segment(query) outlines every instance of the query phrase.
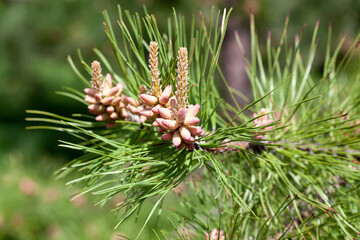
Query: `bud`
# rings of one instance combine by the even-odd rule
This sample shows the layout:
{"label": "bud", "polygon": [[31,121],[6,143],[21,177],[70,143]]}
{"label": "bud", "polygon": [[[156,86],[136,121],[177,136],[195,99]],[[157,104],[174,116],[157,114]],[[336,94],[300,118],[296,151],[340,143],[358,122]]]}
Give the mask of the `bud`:
{"label": "bud", "polygon": [[158,111],[162,118],[167,119],[171,119],[173,118],[173,114],[171,110],[166,108],[159,108]]}
{"label": "bud", "polygon": [[160,104],[161,104],[165,105],[169,100],[172,90],[172,86],[170,85],[168,85],[164,90],[159,100]]}
{"label": "bud", "polygon": [[165,125],[165,129],[170,130],[174,130],[179,127],[179,123],[175,120],[171,120],[165,119],[166,120],[162,120],[162,123],[164,127]]}
{"label": "bud", "polygon": [[101,102],[102,104],[106,105],[110,105],[111,103],[114,99],[114,97],[106,97],[102,99]]}
{"label": "bud", "polygon": [[105,111],[105,107],[101,104],[92,104],[88,106],[89,111],[93,114],[100,114],[104,112]]}
{"label": "bud", "polygon": [[202,130],[201,127],[197,126],[198,127],[191,126],[187,126],[187,128],[193,136],[201,135],[202,134]]}
{"label": "bud", "polygon": [[147,109],[140,111],[140,114],[143,116],[151,118],[154,117],[155,113],[152,113],[154,112],[150,109]]}
{"label": "bud", "polygon": [[93,97],[89,95],[85,95],[85,99],[84,99],[87,103],[94,104],[97,102],[94,97]]}
{"label": "bud", "polygon": [[183,139],[187,141],[190,141],[194,139],[195,138],[192,138],[190,131],[186,128],[188,127],[183,126],[182,125],[179,129],[180,134]]}
{"label": "bud", "polygon": [[124,88],[124,83],[119,83],[115,86],[119,88],[118,92],[117,92],[116,96],[121,96]]}
{"label": "bud", "polygon": [[120,97],[115,97],[110,104],[110,105],[115,106],[119,104],[121,102],[122,98]]}
{"label": "bud", "polygon": [[194,105],[190,105],[188,108],[186,115],[186,117],[196,117],[197,113],[199,112],[200,106],[201,105],[198,104]]}
{"label": "bud", "polygon": [[177,109],[182,108],[186,108],[187,104],[187,96],[188,88],[187,90],[188,80],[188,53],[187,48],[183,47],[181,47],[178,52],[177,63],[177,90],[175,94],[175,95],[177,102]]}
{"label": "bud", "polygon": [[139,119],[140,123],[144,123],[146,121],[147,117],[145,116],[139,116]]}
{"label": "bud", "polygon": [[117,112],[111,112],[113,113],[109,114],[109,117],[113,120],[115,120],[119,118],[119,116]]}
{"label": "bud", "polygon": [[157,98],[159,98],[161,94],[160,75],[160,73],[158,67],[158,46],[156,42],[150,42],[149,49],[150,47],[149,58],[149,64],[151,80],[151,94]]}
{"label": "bud", "polygon": [[164,134],[161,136],[161,139],[165,141],[169,141],[172,140],[173,136],[173,132],[168,132]]}
{"label": "bud", "polygon": [[109,89],[107,89],[103,91],[103,95],[104,97],[108,97],[115,96],[115,95],[119,90],[119,89],[117,86]]}
{"label": "bud", "polygon": [[93,61],[91,65],[92,73],[92,81],[91,79],[92,89],[93,89],[97,92],[99,92],[103,89],[101,89],[102,79],[102,70],[99,62],[97,61]]}
{"label": "bud", "polygon": [[140,94],[139,96],[141,100],[145,105],[149,105],[149,106],[153,105],[157,103],[157,98],[154,96],[152,96],[148,94]]}
{"label": "bud", "polygon": [[94,119],[97,121],[106,121],[110,119],[110,118],[109,114],[105,113],[99,115]]}
{"label": "bud", "polygon": [[[106,109],[106,111],[110,114],[114,112],[115,112],[115,108],[112,106],[108,106]],[[103,106],[102,104],[101,106]]]}
{"label": "bud", "polygon": [[138,101],[131,97],[127,97],[125,98],[127,102],[131,105],[135,107],[139,105]]}
{"label": "bud", "polygon": [[94,96],[95,96],[96,92],[97,93],[95,89],[85,88],[84,91],[87,95]]}
{"label": "bud", "polygon": [[177,119],[179,123],[183,123],[185,119],[186,115],[186,110],[184,108],[180,108],[178,112]]}
{"label": "bud", "polygon": [[112,78],[110,74],[107,74],[105,77],[105,78],[101,86],[102,89],[101,90],[102,92],[103,90],[103,92],[111,89],[112,87]]}
{"label": "bud", "polygon": [[200,119],[196,117],[186,117],[184,123],[186,125],[190,126],[194,126],[200,122]]}
{"label": "bud", "polygon": [[182,141],[181,138],[179,131],[175,131],[173,135],[172,141],[174,146],[177,147],[179,147],[180,146]]}

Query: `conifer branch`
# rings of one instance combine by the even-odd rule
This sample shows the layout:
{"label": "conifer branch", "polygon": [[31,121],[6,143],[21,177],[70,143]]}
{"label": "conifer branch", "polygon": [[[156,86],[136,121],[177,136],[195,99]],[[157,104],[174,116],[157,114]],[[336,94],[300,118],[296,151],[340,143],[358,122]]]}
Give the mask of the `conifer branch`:
{"label": "conifer branch", "polygon": [[[101,53],[96,52],[110,73],[103,78],[100,64],[97,60],[91,64],[91,88],[85,88],[84,93],[72,89],[64,94],[88,105],[90,116],[82,114],[67,117],[40,111],[27,111],[37,116],[26,120],[42,122],[48,125],[32,127],[64,131],[79,139],[78,143],[61,141],[61,146],[82,151],[83,155],[62,168],[58,173],[64,175],[76,169],[82,175],[69,183],[89,183],[80,194],[92,193],[103,197],[99,203],[103,204],[117,194],[125,194],[125,199],[118,204],[118,209],[125,209],[125,214],[119,224],[130,218],[149,198],[159,198],[144,224],[146,225],[164,198],[174,188],[185,183],[191,194],[182,193],[177,196],[182,207],[176,214],[186,220],[189,238],[261,239],[294,238],[320,235],[325,239],[353,238],[359,232],[360,226],[357,217],[360,210],[358,188],[360,183],[359,166],[359,95],[360,85],[358,69],[346,72],[353,54],[347,53],[342,61],[338,59],[343,40],[332,55],[327,47],[323,78],[317,80],[312,72],[317,42],[318,23],[314,29],[307,59],[302,59],[301,38],[295,37],[295,49],[288,49],[287,18],[279,46],[274,47],[270,35],[267,40],[268,67],[265,66],[255,27],[254,15],[250,15],[251,59],[247,59],[247,72],[253,87],[255,100],[242,109],[224,102],[214,82],[218,76],[223,76],[218,65],[220,51],[230,12],[211,13],[210,19],[216,20],[207,25],[203,17],[201,27],[197,29],[195,22],[190,36],[186,35],[185,20],[174,11],[174,17],[169,22],[170,31],[168,35],[160,33],[154,16],[139,17],[126,14],[119,22],[119,30],[123,41],[117,43],[108,14],[104,13],[106,21],[105,28],[121,71],[121,76],[115,73]],[[71,65],[81,80],[85,78],[69,57]],[[228,92],[235,101],[237,91],[227,87]],[[351,46],[352,51],[356,51],[360,34]],[[237,37],[240,50],[245,53],[239,37]],[[143,39],[154,39],[148,46]],[[252,112],[252,116],[244,115],[245,110]],[[144,48],[150,51],[147,59]],[[189,61],[187,46],[191,52]],[[142,84],[151,87],[149,91]],[[86,70],[90,69],[85,63]]]}

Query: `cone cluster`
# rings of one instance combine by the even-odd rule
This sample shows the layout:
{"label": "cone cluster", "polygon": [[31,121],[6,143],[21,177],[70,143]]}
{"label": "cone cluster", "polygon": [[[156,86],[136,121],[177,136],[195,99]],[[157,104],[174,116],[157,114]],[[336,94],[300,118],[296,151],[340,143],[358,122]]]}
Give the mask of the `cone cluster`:
{"label": "cone cluster", "polygon": [[196,116],[200,108],[200,104],[187,106],[187,95],[188,91],[187,87],[188,83],[188,52],[186,48],[182,47],[178,50],[177,65],[177,80],[175,96],[170,98],[172,91],[171,85],[169,85],[162,91],[160,82],[158,66],[158,50],[156,42],[150,42],[149,64],[152,90],[150,94],[140,94],[139,98],[147,106],[140,114],[149,118],[154,118],[153,127],[159,127],[159,132],[165,132],[162,136],[162,140],[171,141],[176,148],[181,149],[185,147],[190,150],[194,150],[194,142],[196,137],[202,133],[202,128],[196,125],[201,121]]}
{"label": "cone cluster", "polygon": [[148,118],[154,118],[158,116],[159,112],[159,108],[165,107],[169,106],[169,101],[172,90],[172,86],[168,85],[160,95],[156,96],[149,94],[143,93],[145,94],[140,94],[139,97],[142,102],[145,106],[145,108],[139,112],[139,114]]}
{"label": "cone cluster", "polygon": [[176,148],[181,149],[185,147],[190,150],[194,150],[194,145],[195,137],[202,134],[202,130],[200,126],[196,126],[200,121],[200,119],[196,117],[197,113],[199,112],[200,106],[199,104],[195,105],[190,105],[185,108],[179,108],[178,112],[176,113],[173,108],[160,108],[159,111],[161,117],[156,119],[153,125],[160,127],[160,132],[167,132],[162,135],[162,140],[169,141],[171,140],[173,144]]}
{"label": "cone cluster", "polygon": [[[178,52],[177,63],[177,79],[175,95],[171,97],[172,91],[172,86],[168,85],[162,91],[162,86],[160,82],[160,77],[158,53],[158,47],[156,42],[150,42],[149,64],[151,83],[151,92],[147,93],[146,87],[141,87],[139,91],[139,100],[130,97],[123,94],[124,83],[119,83],[113,87],[111,74],[107,74],[103,82],[100,63],[95,60],[92,64],[92,88],[85,88],[85,101],[90,104],[88,107],[90,113],[97,115],[95,121],[106,121],[107,129],[116,125],[116,120],[128,120],[137,121],[143,123],[148,119],[153,121],[153,127],[159,127],[159,132],[164,133],[161,140],[171,141],[176,148],[181,149],[185,147],[190,150],[194,150],[194,143],[197,136],[203,133],[200,126],[195,126],[201,121],[197,116],[200,108],[200,104],[192,105],[187,105],[188,81],[188,52],[185,47],[181,47]],[[135,120],[134,116],[138,117]]]}
{"label": "cone cluster", "polygon": [[[98,121],[106,121],[106,128],[113,128],[116,124],[116,120],[125,120],[132,115],[137,114],[142,110],[143,110],[143,106],[138,101],[133,98],[123,95],[124,83],[119,83],[113,87],[112,78],[108,73],[102,81],[102,77],[100,63],[95,60],[92,64],[92,88],[85,88],[84,91],[86,93],[85,97],[85,101],[90,104],[88,107],[90,113],[96,115],[95,120]],[[147,118],[143,116],[139,116],[139,121],[144,122]]]}
{"label": "cone cluster", "polygon": [[[264,126],[267,127],[261,128],[264,130],[270,130],[274,127],[273,126],[266,126],[266,125],[272,124],[271,123],[275,120],[269,119],[267,112],[265,108],[262,108],[259,112],[259,114],[253,113],[253,118],[255,118],[259,116],[262,116],[254,120],[255,127],[259,127]],[[254,138],[259,139],[264,139],[265,136],[258,133],[255,133],[256,137]]]}
{"label": "cone cluster", "polygon": [[188,91],[187,87],[188,83],[188,53],[186,48],[182,47],[178,50],[177,77],[177,90],[174,97],[170,98],[170,106],[158,108],[159,117],[154,121],[153,126],[160,127],[159,132],[165,132],[162,136],[163,140],[167,141],[171,140],[174,146],[179,149],[185,147],[190,150],[194,150],[194,145],[195,137],[202,133],[202,127],[196,126],[200,121],[200,119],[196,117],[200,108],[200,104],[187,106],[187,95]]}
{"label": "cone cluster", "polygon": [[168,105],[171,93],[172,93],[172,86],[168,85],[162,92],[162,86],[160,83],[160,74],[158,66],[159,62],[158,57],[158,46],[156,42],[150,42],[149,63],[150,74],[151,82],[151,93],[149,94],[146,93],[140,94],[139,98],[146,107],[139,113],[148,118],[153,118],[157,117],[159,113],[158,110],[160,108]]}

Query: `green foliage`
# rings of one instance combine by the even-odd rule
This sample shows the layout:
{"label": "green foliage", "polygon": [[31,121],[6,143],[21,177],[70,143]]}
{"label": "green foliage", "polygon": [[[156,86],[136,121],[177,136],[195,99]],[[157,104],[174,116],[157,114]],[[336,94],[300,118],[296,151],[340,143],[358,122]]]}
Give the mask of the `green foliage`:
{"label": "green foliage", "polygon": [[[359,163],[360,151],[358,126],[359,116],[359,68],[349,72],[349,66],[360,64],[359,54],[356,50],[360,35],[343,58],[339,58],[339,51],[344,41],[342,40],[333,52],[330,47],[331,30],[329,34],[323,74],[319,77],[311,73],[317,45],[318,23],[315,27],[305,61],[301,45],[302,34],[296,37],[293,47],[288,44],[287,33],[287,18],[279,47],[273,47],[269,36],[266,45],[266,58],[262,54],[256,33],[254,17],[250,15],[251,51],[247,72],[253,88],[254,101],[241,109],[237,103],[224,103],[215,85],[215,78],[221,78],[222,74],[218,64],[221,46],[224,39],[229,13],[212,11],[208,20],[193,18],[190,35],[185,32],[185,19],[174,11],[173,17],[168,19],[168,32],[160,33],[155,17],[145,12],[145,17],[124,11],[119,7],[118,31],[114,30],[107,12],[104,12],[106,33],[110,41],[120,73],[115,68],[97,48],[95,53],[117,82],[124,82],[126,95],[137,98],[140,85],[150,85],[147,63],[148,41],[157,41],[159,46],[160,69],[163,86],[169,84],[176,85],[176,53],[179,47],[186,46],[190,54],[190,104],[201,104],[200,115],[205,134],[197,140],[196,151],[178,150],[168,143],[161,141],[159,133],[148,123],[143,124],[126,121],[118,121],[118,127],[104,131],[105,124],[94,122],[92,116],[77,114],[70,118],[41,111],[27,111],[42,117],[31,118],[27,120],[54,124],[50,126],[37,126],[28,128],[44,128],[66,132],[79,139],[78,143],[62,141],[61,146],[81,151],[83,154],[57,172],[61,177],[77,169],[81,176],[68,184],[83,182],[88,185],[78,194],[91,193],[102,197],[98,203],[102,205],[121,192],[127,197],[118,204],[118,210],[124,210],[120,224],[139,212],[144,202],[151,198],[155,203],[137,236],[139,237],[147,223],[157,211],[160,216],[164,197],[180,183],[188,183],[188,192],[183,194],[180,202],[183,207],[178,213],[179,219],[185,219],[184,229],[188,229],[194,236],[202,238],[214,228],[223,229],[228,239],[302,238],[307,237],[336,239],[340,237],[352,238],[359,233],[358,215],[359,211]],[[69,89],[62,94],[84,103],[84,94],[77,90]],[[254,122],[270,114],[274,122],[261,126],[254,126]],[[69,57],[70,63],[86,87],[89,77],[85,77]],[[245,114],[246,110],[256,113],[263,107],[267,107],[267,114],[252,117]],[[78,53],[85,72],[90,73],[91,69]],[[226,88],[232,99],[238,94],[234,89]],[[186,234],[178,232],[180,238],[192,238]],[[243,46],[238,38],[239,48],[245,53]],[[264,138],[256,138],[260,133]],[[199,179],[191,178],[199,174]]]}
{"label": "green foliage", "polygon": [[[196,195],[185,196],[182,202],[185,209],[189,210],[188,214],[178,213],[186,219],[196,218],[196,221],[189,221],[200,238],[202,230],[210,233],[212,228],[224,229],[230,239],[248,239],[252,237],[259,239],[268,239],[269,235],[276,239],[289,238],[313,238],[338,239],[343,237],[353,239],[359,232],[358,218],[359,184],[359,94],[360,86],[359,71],[352,72],[346,65],[353,64],[358,67],[359,55],[351,57],[357,50],[360,34],[355,40],[343,59],[337,59],[344,38],[333,53],[327,48],[323,77],[315,80],[310,73],[317,43],[316,36],[318,25],[314,28],[313,39],[306,59],[304,63],[300,49],[301,43],[301,35],[297,37],[293,49],[284,47],[288,46],[286,32],[287,19],[279,47],[271,47],[271,38],[266,39],[268,68],[264,67],[256,34],[253,15],[251,18],[251,58],[248,62],[248,74],[252,84],[254,98],[260,98],[277,86],[278,88],[266,98],[261,99],[261,106],[268,106],[280,122],[279,127],[273,131],[265,149],[258,156],[247,152],[233,153],[217,158],[221,170],[228,174],[227,178],[251,209],[255,216],[246,213],[230,194],[212,183],[213,177],[205,171],[201,172],[200,179],[193,180],[189,187]],[[244,134],[241,126],[233,128]],[[330,46],[331,28],[329,34],[327,46]],[[227,130],[229,135],[236,132]],[[239,40],[239,47],[243,48]]]}

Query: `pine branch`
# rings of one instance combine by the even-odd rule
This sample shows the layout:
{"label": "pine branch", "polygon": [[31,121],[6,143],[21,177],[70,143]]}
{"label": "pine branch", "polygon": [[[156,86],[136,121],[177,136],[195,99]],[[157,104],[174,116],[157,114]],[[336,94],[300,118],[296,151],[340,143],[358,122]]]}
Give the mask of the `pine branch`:
{"label": "pine branch", "polygon": [[[66,132],[78,139],[77,143],[61,141],[61,146],[82,151],[83,155],[68,164],[57,172],[61,177],[76,169],[82,175],[68,184],[83,183],[88,184],[79,194],[91,193],[102,197],[98,204],[104,204],[115,195],[123,194],[127,197],[118,204],[117,210],[125,209],[119,225],[138,212],[145,200],[157,198],[137,238],[165,197],[177,186],[186,183],[190,191],[180,194],[182,209],[176,213],[186,220],[186,234],[177,232],[183,239],[195,237],[203,238],[216,236],[227,239],[311,238],[318,237],[333,239],[350,238],[359,233],[359,157],[360,82],[359,68],[348,71],[360,38],[359,34],[343,59],[339,59],[343,38],[333,53],[331,53],[329,32],[327,50],[321,80],[312,74],[316,49],[319,22],[315,26],[306,60],[302,60],[301,33],[295,37],[294,48],[288,49],[287,17],[279,46],[273,47],[270,34],[266,42],[267,57],[263,57],[256,32],[254,15],[250,15],[251,59],[247,59],[247,72],[252,84],[255,100],[243,108],[223,102],[214,79],[223,78],[218,62],[230,11],[212,12],[208,25],[203,15],[198,28],[193,18],[190,35],[186,35],[184,18],[174,11],[167,33],[161,33],[154,16],[148,15],[142,18],[137,14],[133,16],[119,7],[118,29],[121,41],[112,28],[108,14],[104,11],[105,29],[121,72],[117,74],[111,64],[99,50],[94,50],[109,73],[104,76],[99,61],[88,64],[78,55],[88,78],[76,66],[69,56],[68,61],[86,87],[85,94],[69,88],[59,93],[87,105],[90,115],[76,114],[71,118],[41,111],[26,111],[42,117],[26,118],[30,121],[43,122],[47,125],[28,127],[33,129],[42,128]],[[236,91],[226,87],[233,99]],[[253,111],[253,116],[244,115],[245,110]],[[360,58],[353,61],[355,66],[360,66]],[[238,36],[239,49],[245,52]],[[150,39],[149,45],[144,39]]]}

